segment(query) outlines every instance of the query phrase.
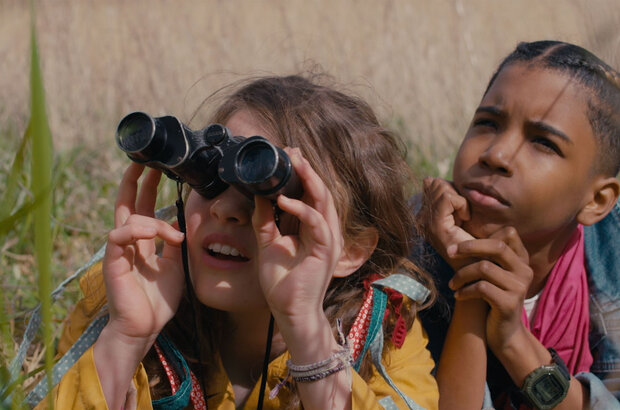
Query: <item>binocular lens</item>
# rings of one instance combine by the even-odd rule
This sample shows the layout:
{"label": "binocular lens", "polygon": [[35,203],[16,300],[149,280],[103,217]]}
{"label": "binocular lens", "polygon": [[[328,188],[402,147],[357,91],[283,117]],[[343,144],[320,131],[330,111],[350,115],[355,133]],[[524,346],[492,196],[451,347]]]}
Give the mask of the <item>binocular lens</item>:
{"label": "binocular lens", "polygon": [[[116,137],[118,145],[127,153],[141,152],[146,149],[157,152],[161,147],[157,143],[158,141],[153,139],[155,132],[155,124],[153,118],[143,113],[137,112],[123,118],[117,129]],[[149,146],[155,143],[155,147]]]}
{"label": "binocular lens", "polygon": [[138,111],[129,114],[120,121],[116,133],[116,142],[131,160],[161,170],[169,177],[174,180],[187,183],[200,194],[206,198],[214,198],[231,185],[250,198],[256,194],[273,200],[280,193],[299,199],[303,191],[287,154],[264,138],[259,136],[246,138],[231,136],[225,126],[213,123],[203,130],[193,131],[173,116],[153,117],[143,112]]}
{"label": "binocular lens", "polygon": [[239,143],[236,154],[233,156],[225,154],[220,164],[219,175],[226,182],[237,187],[240,191],[250,195],[259,195],[273,200],[280,193],[290,197],[299,198],[302,192],[301,187],[288,156],[282,149],[274,145],[264,138],[259,136],[253,136]]}
{"label": "binocular lens", "polygon": [[255,141],[255,142],[244,146],[244,148],[238,155],[237,165],[239,179],[243,182],[249,184],[255,184],[263,182],[273,176],[275,165],[276,167],[277,154],[271,145],[266,144],[261,141]]}

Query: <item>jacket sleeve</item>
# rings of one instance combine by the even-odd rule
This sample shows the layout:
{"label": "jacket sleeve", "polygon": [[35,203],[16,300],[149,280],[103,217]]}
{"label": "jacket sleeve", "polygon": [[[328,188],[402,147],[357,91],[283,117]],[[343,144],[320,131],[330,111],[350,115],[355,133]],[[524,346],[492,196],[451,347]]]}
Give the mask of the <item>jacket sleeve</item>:
{"label": "jacket sleeve", "polygon": [[[427,348],[428,338],[421,325],[420,321],[417,317],[408,333],[402,348],[398,349],[389,344],[384,351],[383,360],[387,373],[397,387],[419,405],[426,409],[437,409],[439,396],[437,384],[431,372],[435,364]],[[365,382],[356,372],[352,372],[353,376],[352,383],[352,409],[384,409],[378,402],[389,396],[399,409],[407,408],[406,404],[398,394],[373,367],[373,375],[369,382]]]}
{"label": "jacket sleeve", "polygon": [[581,382],[589,391],[589,395],[588,408],[594,410],[620,410],[620,403],[616,398],[606,387],[600,379],[590,372],[582,372],[575,375],[575,378]]}
{"label": "jacket sleeve", "polygon": [[[53,390],[51,394],[54,408],[72,410],[104,410],[108,409],[99,380],[93,356],[93,349],[92,345],[65,374],[59,383]],[[133,384],[128,393],[124,410],[141,409],[152,409],[147,376],[141,363],[134,373]],[[47,409],[48,398],[46,398],[34,408],[36,410]]]}
{"label": "jacket sleeve", "polygon": [[[97,372],[93,354],[93,346],[91,346],[64,375],[51,394],[54,408],[79,410],[84,409],[107,409],[107,407]],[[57,356],[61,357],[76,341],[106,303],[105,290],[100,262],[80,278],[80,287],[84,296],[76,305],[65,321],[62,333],[58,343]],[[134,409],[152,409],[147,375],[141,363],[134,374],[133,384],[129,392],[125,410]],[[49,396],[34,408],[38,410],[47,408]]]}

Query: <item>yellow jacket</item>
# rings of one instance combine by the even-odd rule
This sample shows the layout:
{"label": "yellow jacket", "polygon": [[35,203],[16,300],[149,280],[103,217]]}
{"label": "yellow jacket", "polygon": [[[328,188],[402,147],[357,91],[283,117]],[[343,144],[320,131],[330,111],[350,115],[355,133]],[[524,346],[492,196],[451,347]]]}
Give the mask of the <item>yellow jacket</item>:
{"label": "yellow jacket", "polygon": [[[439,396],[437,385],[431,374],[434,363],[426,347],[428,339],[418,319],[409,331],[402,348],[396,349],[390,345],[384,349],[384,366],[395,384],[418,404],[427,409],[437,409]],[[93,358],[93,349],[91,346],[67,372],[53,391],[55,409],[107,409]],[[67,319],[58,346],[58,354],[63,355],[83,332],[105,303],[105,290],[101,273],[101,267],[99,263],[80,279],[80,286],[85,297],[81,299]],[[406,408],[405,403],[376,370],[369,382],[364,381],[352,368],[352,397],[353,409],[384,409],[377,401],[386,396],[391,396],[398,408]],[[235,409],[233,388],[221,363],[214,379],[206,381],[205,386],[209,409]],[[289,356],[286,352],[269,363],[267,389],[263,409],[281,409],[292,393],[286,388],[282,388],[275,399],[269,400],[268,393],[287,373],[286,362]],[[133,376],[133,387],[124,410],[134,409],[152,409],[147,375],[141,363]],[[258,382],[244,405],[244,409],[256,409],[258,400],[260,384]],[[46,408],[47,398],[35,408],[40,409]]]}

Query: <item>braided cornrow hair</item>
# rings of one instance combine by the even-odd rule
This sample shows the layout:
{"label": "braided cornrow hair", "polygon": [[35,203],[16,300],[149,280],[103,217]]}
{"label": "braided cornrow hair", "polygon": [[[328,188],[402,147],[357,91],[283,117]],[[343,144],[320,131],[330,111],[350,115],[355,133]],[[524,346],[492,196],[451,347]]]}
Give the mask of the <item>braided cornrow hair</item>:
{"label": "braided cornrow hair", "polygon": [[598,152],[597,160],[592,172],[612,176],[616,176],[620,171],[620,73],[589,51],[576,45],[564,42],[548,41],[524,42],[520,43],[513,52],[504,59],[492,77],[485,92],[489,90],[500,72],[509,65],[519,63],[526,63],[532,66],[541,67],[558,71],[564,73],[584,87],[588,92],[583,94],[587,101],[588,109],[587,115],[593,130],[597,145]]}

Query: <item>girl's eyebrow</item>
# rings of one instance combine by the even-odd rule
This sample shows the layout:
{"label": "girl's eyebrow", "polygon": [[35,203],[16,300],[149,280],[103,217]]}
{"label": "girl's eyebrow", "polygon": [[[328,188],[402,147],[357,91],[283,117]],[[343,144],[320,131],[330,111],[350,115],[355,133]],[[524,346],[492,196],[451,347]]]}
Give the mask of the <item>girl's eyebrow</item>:
{"label": "girl's eyebrow", "polygon": [[572,145],[573,142],[570,137],[563,132],[546,123],[543,121],[534,121],[529,123],[534,127],[540,129],[549,133],[555,135],[565,142]]}
{"label": "girl's eyebrow", "polygon": [[[573,144],[573,142],[569,136],[563,132],[556,128],[543,121],[533,121],[528,123],[534,127],[549,133],[555,135],[564,141],[570,144]],[[503,117],[507,114],[505,112],[496,106],[479,106],[476,111],[476,114],[481,113],[486,113],[494,115],[499,117]]]}
{"label": "girl's eyebrow", "polygon": [[505,116],[505,113],[499,108],[495,106],[479,106],[476,110],[476,114],[479,113],[484,112],[495,115],[500,116]]}

